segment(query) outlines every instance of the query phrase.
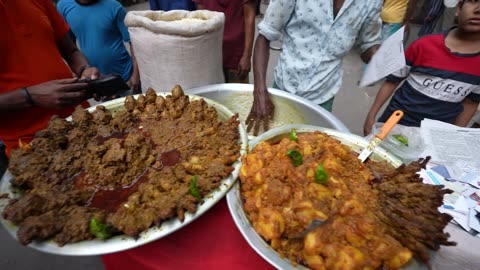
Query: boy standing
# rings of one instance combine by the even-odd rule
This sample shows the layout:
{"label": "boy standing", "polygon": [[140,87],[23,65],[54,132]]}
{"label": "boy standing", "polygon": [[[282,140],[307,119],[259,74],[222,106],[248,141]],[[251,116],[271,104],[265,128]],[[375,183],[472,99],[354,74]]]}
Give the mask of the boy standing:
{"label": "boy standing", "polygon": [[[140,93],[140,77],[132,46],[127,28],[124,23],[126,11],[120,3],[114,0],[62,0],[57,5],[57,9],[67,22],[76,38],[78,39],[81,50],[85,54],[92,65],[97,66],[102,74],[119,74],[126,81],[133,93]],[[124,42],[129,42],[131,55],[127,52]],[[130,93],[124,93],[120,95],[132,94]]]}
{"label": "boy standing", "polygon": [[[401,110],[405,113],[399,124],[410,126],[420,126],[420,122],[425,118],[433,119],[455,124],[461,126],[466,126],[476,111],[480,100],[480,38],[480,2],[476,0],[463,0],[458,3],[456,14],[458,18],[458,28],[454,28],[442,34],[430,35],[422,38],[413,43],[406,51],[407,66],[401,70],[389,76],[381,88],[367,116],[364,126],[364,133],[368,134],[371,130],[378,112],[395,90],[392,99],[382,115],[377,121],[384,122],[396,110]],[[405,80],[405,82],[395,91],[398,85]]]}
{"label": "boy standing", "polygon": [[251,67],[251,59],[255,26],[255,8],[256,4],[255,0],[233,0],[229,1],[219,0],[194,0],[198,5],[198,9],[204,9],[222,12],[225,14],[225,22],[223,42],[223,67],[226,83],[249,83],[248,77]]}

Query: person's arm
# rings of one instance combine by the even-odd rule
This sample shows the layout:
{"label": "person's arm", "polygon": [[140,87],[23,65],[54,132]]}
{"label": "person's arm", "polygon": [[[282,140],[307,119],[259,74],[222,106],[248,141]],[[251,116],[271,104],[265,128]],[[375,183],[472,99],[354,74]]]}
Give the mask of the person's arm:
{"label": "person's arm", "polygon": [[138,66],[135,55],[134,50],[130,38],[128,30],[124,22],[127,13],[125,8],[119,3],[115,2],[116,7],[115,16],[115,20],[116,26],[122,36],[122,41],[129,43],[130,54],[132,63],[132,73],[129,78],[127,82],[129,86],[133,93],[137,94],[141,92],[140,85],[140,78]]}
{"label": "person's arm", "polygon": [[247,128],[248,133],[253,128],[255,137],[258,133],[261,125],[263,123],[264,131],[268,130],[269,121],[273,116],[274,106],[269,95],[266,84],[266,74],[269,58],[269,46],[270,42],[263,35],[259,34],[256,39],[253,59],[254,83],[254,93],[253,91],[254,101],[251,110],[246,120]]}
{"label": "person's arm", "polygon": [[239,76],[242,78],[246,77],[250,71],[251,67],[251,61],[253,42],[255,30],[255,0],[248,0],[244,5],[244,23],[245,35],[244,48],[242,56],[239,62],[238,69]]}
{"label": "person's arm", "polygon": [[365,136],[369,134],[375,122],[376,116],[379,111],[385,103],[388,100],[400,83],[400,82],[385,81],[384,83],[377,94],[375,100],[368,113],[364,124],[364,134]]}
{"label": "person's arm", "polygon": [[270,41],[278,40],[284,30],[294,11],[296,3],[290,0],[278,0],[270,3],[265,13],[264,20],[258,26],[259,34],[255,43],[253,58],[254,84],[254,89],[253,94],[254,98],[251,110],[246,121],[248,132],[254,127],[254,135],[257,135],[261,124],[265,132],[269,127],[269,121],[273,116],[274,106],[270,98],[266,84],[266,71],[268,66],[269,56],[269,47]]}
{"label": "person's arm", "polygon": [[365,63],[369,62],[373,55],[379,48],[381,32],[381,24],[380,13],[382,5],[381,6],[381,1],[377,1],[374,7],[372,7],[370,12],[367,16],[360,28],[355,46],[359,49],[361,58]]}
{"label": "person's arm", "polygon": [[71,38],[70,29],[63,16],[65,16],[64,3],[60,2],[56,8],[49,0],[48,3],[44,3],[45,12],[51,24],[56,44],[62,56],[69,66],[73,73],[82,79],[88,78],[95,79],[100,75],[98,69],[90,67],[88,61],[84,55],[80,52],[75,43]]}
{"label": "person's arm", "polygon": [[2,94],[0,94],[0,111],[8,111],[21,109],[31,107],[31,103],[27,94],[24,89],[16,89],[16,90]]}
{"label": "person's arm", "polygon": [[376,44],[367,49],[365,52],[361,53],[360,57],[364,63],[369,63],[371,59],[378,49],[379,49],[380,45],[378,44]]}
{"label": "person's arm", "polygon": [[475,101],[468,98],[465,98],[462,104],[463,106],[463,112],[458,115],[454,122],[454,124],[458,126],[465,127],[469,124],[470,121],[477,111],[479,105],[479,101]]}
{"label": "person's arm", "polygon": [[87,83],[79,83],[77,78],[70,78],[68,79],[63,79],[50,81],[36,85],[17,89],[0,95],[0,111],[8,111],[21,109],[35,106],[49,108],[60,109],[76,105],[83,101],[86,96]]}
{"label": "person's arm", "polygon": [[71,69],[79,78],[84,79],[86,78],[95,79],[99,77],[99,73],[98,68],[90,67],[87,59],[81,51],[77,47],[73,42],[70,37],[68,33],[58,42],[56,42],[62,56],[68,64]]}
{"label": "person's arm", "polygon": [[407,9],[405,15],[403,19],[403,23],[401,24],[408,26],[408,25],[414,14],[416,8],[417,0],[409,0],[408,2]]}
{"label": "person's arm", "polygon": [[131,43],[129,43],[130,45],[130,52],[132,60],[132,65],[133,67],[132,74],[127,82],[129,86],[133,91],[134,94],[138,94],[141,93],[140,84],[140,78],[138,66],[137,61],[135,56],[133,47]]}

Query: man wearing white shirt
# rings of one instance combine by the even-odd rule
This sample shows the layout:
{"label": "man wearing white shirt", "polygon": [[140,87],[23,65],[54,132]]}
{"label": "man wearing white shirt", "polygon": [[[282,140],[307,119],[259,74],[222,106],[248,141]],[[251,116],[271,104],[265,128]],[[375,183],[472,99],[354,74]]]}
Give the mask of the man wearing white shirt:
{"label": "man wearing white shirt", "polygon": [[247,119],[248,129],[254,128],[254,134],[258,134],[259,126],[263,125],[264,130],[268,129],[268,121],[273,114],[274,107],[269,97],[265,80],[269,56],[269,43],[279,39],[283,33],[283,45],[279,60],[275,69],[274,87],[278,88],[303,97],[331,111],[334,97],[341,87],[343,72],[341,63],[344,56],[354,47],[358,47],[363,61],[368,62],[378,46],[380,39],[381,27],[380,12],[383,0],[339,0],[319,1],[299,0],[295,1],[287,0],[271,1],[265,13],[263,21],[258,25],[259,33],[255,44],[253,66],[254,64],[254,101],[250,114]]}

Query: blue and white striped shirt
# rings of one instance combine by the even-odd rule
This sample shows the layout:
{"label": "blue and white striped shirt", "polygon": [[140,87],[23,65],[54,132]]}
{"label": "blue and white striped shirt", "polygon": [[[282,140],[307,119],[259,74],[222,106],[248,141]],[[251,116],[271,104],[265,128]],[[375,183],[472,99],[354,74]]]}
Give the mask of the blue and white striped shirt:
{"label": "blue and white striped shirt", "polygon": [[265,14],[264,20],[258,26],[260,33],[271,41],[278,40],[283,32],[283,46],[278,63],[275,69],[275,81],[279,88],[308,99],[318,104],[325,102],[334,96],[339,90],[341,86],[343,73],[342,64],[342,58],[355,46],[362,52],[380,42],[381,25],[380,12],[383,2],[382,0],[346,0],[335,18],[333,12],[333,0],[271,0]]}

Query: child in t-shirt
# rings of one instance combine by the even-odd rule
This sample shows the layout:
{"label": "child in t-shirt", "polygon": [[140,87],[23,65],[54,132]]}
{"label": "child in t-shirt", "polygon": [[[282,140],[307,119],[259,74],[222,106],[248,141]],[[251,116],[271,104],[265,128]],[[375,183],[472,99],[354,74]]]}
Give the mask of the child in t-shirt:
{"label": "child in t-shirt", "polygon": [[480,99],[480,2],[476,0],[461,0],[457,6],[458,27],[440,34],[426,36],[416,41],[405,52],[407,63],[406,67],[388,77],[382,86],[367,116],[364,126],[364,133],[369,134],[378,112],[387,100],[393,95],[392,99],[378,120],[384,123],[395,110],[402,110],[405,114],[399,123],[408,126],[420,126],[421,121],[425,118],[433,119],[455,124],[459,126],[466,126],[476,112]]}

